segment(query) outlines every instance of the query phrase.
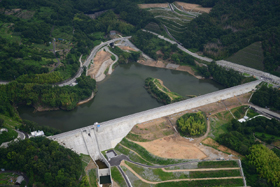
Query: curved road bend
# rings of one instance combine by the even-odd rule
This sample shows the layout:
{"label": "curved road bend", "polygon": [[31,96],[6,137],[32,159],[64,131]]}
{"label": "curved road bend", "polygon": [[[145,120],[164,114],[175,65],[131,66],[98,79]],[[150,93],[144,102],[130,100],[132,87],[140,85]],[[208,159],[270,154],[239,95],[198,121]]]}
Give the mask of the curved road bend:
{"label": "curved road bend", "polygon": [[[89,66],[91,59],[93,59],[96,54],[100,49],[106,45],[107,45],[111,43],[119,40],[123,40],[131,38],[131,36],[127,36],[129,37],[124,37],[110,40],[100,44],[100,45],[97,46],[93,48],[93,49],[88,57],[83,64],[84,65],[82,66],[87,68]],[[75,82],[76,80],[76,78],[80,77],[83,71],[83,68],[79,68],[79,69],[77,73],[73,78],[66,82],[60,84],[57,86],[64,86],[69,85]]]}
{"label": "curved road bend", "polygon": [[[131,36],[127,36],[127,37],[118,38],[114,39],[104,42],[97,46],[93,48],[93,51],[92,49],[91,53],[86,60],[82,66],[87,68],[90,62],[90,59],[92,59],[100,49],[101,48],[104,46],[116,41],[121,40],[125,40],[131,38]],[[80,67],[75,76],[71,79],[65,82],[59,84],[57,85],[61,87],[64,86],[69,85],[75,82],[76,80],[76,78],[80,77],[83,71],[83,68]],[[7,84],[11,81],[0,81],[0,84]]]}
{"label": "curved road bend", "polygon": [[105,50],[115,57],[115,61],[110,65],[108,72],[109,75],[112,74],[113,70],[113,66],[119,59],[117,55],[110,51],[108,47],[105,47]]}

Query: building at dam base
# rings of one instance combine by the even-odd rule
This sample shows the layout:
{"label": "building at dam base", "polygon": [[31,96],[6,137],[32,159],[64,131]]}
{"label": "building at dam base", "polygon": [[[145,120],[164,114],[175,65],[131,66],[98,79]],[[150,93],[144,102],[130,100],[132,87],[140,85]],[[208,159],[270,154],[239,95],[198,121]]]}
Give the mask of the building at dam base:
{"label": "building at dam base", "polygon": [[98,125],[93,125],[81,128],[53,136],[47,137],[56,141],[62,145],[66,147],[71,149],[79,154],[81,153],[86,154],[91,156],[93,160],[102,159],[103,161],[103,156],[100,151],[102,151],[113,148],[130,132],[134,125],[178,113],[195,108],[220,101],[246,93],[247,93],[255,89],[257,85],[262,82],[258,80],[252,82],[222,90],[197,97],[175,103],[144,111],[112,120],[100,123]]}

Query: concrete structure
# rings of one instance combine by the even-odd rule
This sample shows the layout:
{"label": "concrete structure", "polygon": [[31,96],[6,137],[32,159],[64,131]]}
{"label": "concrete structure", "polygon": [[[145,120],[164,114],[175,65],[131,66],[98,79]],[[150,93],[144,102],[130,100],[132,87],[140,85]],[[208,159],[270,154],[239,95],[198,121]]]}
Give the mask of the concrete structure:
{"label": "concrete structure", "polygon": [[31,132],[30,138],[31,137],[33,137],[44,136],[44,132],[42,131],[38,131],[40,130],[36,131]]}
{"label": "concrete structure", "polygon": [[17,184],[19,185],[24,181],[24,177],[23,176],[19,176],[18,178],[17,176],[16,183]]}
{"label": "concrete structure", "polygon": [[[113,148],[130,132],[134,125],[159,118],[177,113],[199,107],[205,105],[223,100],[252,91],[262,81],[255,81],[219,91],[190,99],[156,108],[123,117],[108,121],[82,128],[49,137],[50,139],[58,141],[61,144],[73,150],[78,153],[89,154],[94,160],[99,159],[103,159],[104,156],[99,152]],[[97,131],[97,125],[101,125],[100,126]]]}
{"label": "concrete structure", "polygon": [[254,76],[263,81],[273,83],[279,85],[280,83],[280,78],[278,77],[265,72],[248,67],[223,60],[221,60],[216,62],[217,64],[223,67],[244,73],[247,73]]}

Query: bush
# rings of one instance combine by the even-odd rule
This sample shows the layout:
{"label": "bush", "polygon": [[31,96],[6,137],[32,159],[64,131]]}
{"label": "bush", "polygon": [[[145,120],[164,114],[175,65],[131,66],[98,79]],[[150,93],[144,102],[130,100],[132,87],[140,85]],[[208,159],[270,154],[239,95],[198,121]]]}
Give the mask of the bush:
{"label": "bush", "polygon": [[178,119],[176,124],[177,124],[178,129],[183,135],[188,136],[195,136],[203,134],[206,130],[206,120],[204,116],[201,112],[196,112],[198,113],[189,113],[184,115]]}

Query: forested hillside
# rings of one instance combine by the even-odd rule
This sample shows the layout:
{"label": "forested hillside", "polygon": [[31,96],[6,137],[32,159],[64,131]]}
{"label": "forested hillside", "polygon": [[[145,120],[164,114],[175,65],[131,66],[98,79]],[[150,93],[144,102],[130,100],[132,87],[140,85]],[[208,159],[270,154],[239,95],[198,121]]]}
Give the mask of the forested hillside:
{"label": "forested hillside", "polygon": [[21,171],[25,173],[28,176],[29,180],[28,186],[32,186],[33,183],[37,186],[61,187],[78,186],[82,187],[86,185],[83,180],[79,181],[81,174],[83,174],[81,161],[76,153],[69,149],[65,148],[54,141],[52,141],[44,137],[38,138],[26,139],[22,141],[13,143],[7,148],[0,148],[0,164],[1,168],[5,168],[6,170]]}
{"label": "forested hillside", "polygon": [[280,2],[277,0],[266,1],[262,0],[258,1],[245,0],[241,1],[225,0],[218,0],[217,2],[209,14],[203,14],[197,18],[192,20],[185,31],[182,35],[182,40],[181,40],[185,47],[190,48],[195,48],[204,52],[204,54],[213,58],[218,59],[224,58],[257,41],[262,41],[262,46],[264,50],[264,54],[265,58],[264,63],[265,70],[271,72],[275,72],[280,64],[280,58],[279,54],[280,50],[279,46],[280,16]]}

